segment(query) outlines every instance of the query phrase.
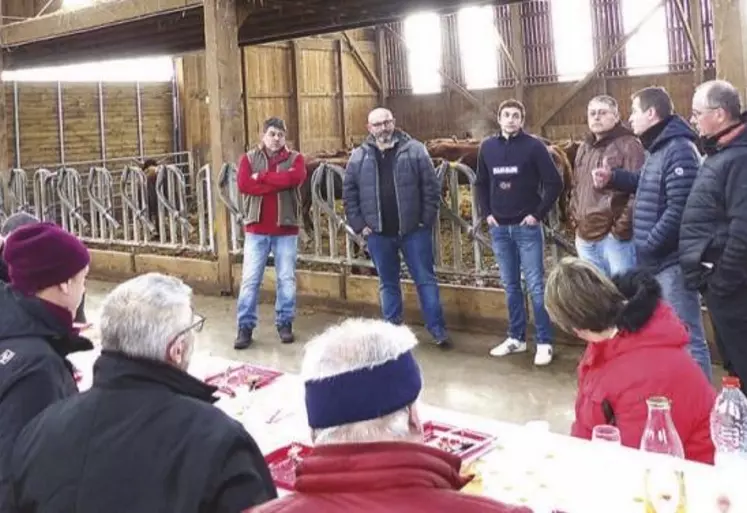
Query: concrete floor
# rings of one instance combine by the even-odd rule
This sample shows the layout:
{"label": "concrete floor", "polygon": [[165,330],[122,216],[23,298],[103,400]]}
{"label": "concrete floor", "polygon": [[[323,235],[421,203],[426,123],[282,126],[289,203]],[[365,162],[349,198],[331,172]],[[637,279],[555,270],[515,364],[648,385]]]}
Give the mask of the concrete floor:
{"label": "concrete floor", "polygon": [[[554,432],[567,433],[574,418],[573,405],[576,387],[575,368],[581,354],[581,349],[564,346],[557,348],[555,361],[549,367],[537,368],[532,365],[533,354],[529,353],[499,359],[488,356],[489,349],[501,341],[504,335],[498,332],[494,337],[453,331],[452,337],[457,348],[446,353],[430,345],[430,340],[422,327],[415,327],[422,344],[415,350],[424,373],[425,385],[423,400],[431,405],[505,421],[521,423],[541,419],[548,421]],[[235,335],[235,298],[197,296],[195,300],[196,311],[207,318],[196,356],[202,353],[269,366],[287,372],[299,372],[303,343],[330,325],[339,321],[343,317],[314,311],[301,303],[294,328],[298,342],[291,345],[280,345],[274,326],[274,307],[268,304],[261,305],[260,325],[255,332],[255,344],[245,351],[235,351],[232,346]],[[87,284],[86,308],[89,321],[97,324],[101,302],[105,295],[115,285],[108,283],[92,281]],[[92,333],[93,340],[97,338],[95,328]]]}

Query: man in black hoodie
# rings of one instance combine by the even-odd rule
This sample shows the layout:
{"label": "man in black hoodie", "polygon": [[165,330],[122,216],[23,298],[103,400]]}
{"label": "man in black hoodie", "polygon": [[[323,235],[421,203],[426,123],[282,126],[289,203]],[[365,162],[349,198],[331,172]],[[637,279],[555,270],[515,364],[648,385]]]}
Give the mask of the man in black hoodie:
{"label": "man in black hoodie", "polygon": [[91,342],[79,336],[73,325],[73,315],[81,301],[90,260],[87,249],[77,238],[52,224],[36,223],[16,229],[4,243],[4,256],[8,265],[11,285],[0,284],[0,508],[7,503],[8,457],[19,433],[28,422],[49,405],[77,393],[72,366],[65,358],[70,353],[93,349]]}
{"label": "man in black hoodie", "polygon": [[544,143],[523,131],[525,112],[524,105],[515,100],[506,100],[499,106],[498,121],[502,130],[498,135],[487,138],[480,144],[475,187],[481,214],[487,218],[493,249],[506,293],[509,313],[509,328],[506,340],[491,350],[490,355],[499,357],[527,351],[525,302],[521,285],[521,273],[525,277],[533,309],[536,332],[536,343],[535,365],[548,365],[552,360],[552,336],[550,320],[544,306],[544,241],[541,223],[556,202],[562,189],[562,180]]}
{"label": "man in black hoodie", "polygon": [[19,437],[11,459],[15,510],[29,513],[55,511],[83,513],[120,513],[170,511],[182,513],[237,513],[275,498],[277,493],[261,451],[242,425],[214,406],[216,389],[186,373],[197,337],[206,320],[192,311],[192,290],[176,278],[153,273],[137,277],[116,287],[103,302],[100,324],[102,353],[95,364],[92,389],[52,406],[31,422]]}
{"label": "man in black hoodie", "polygon": [[747,393],[747,345],[744,340],[747,329],[747,112],[742,113],[739,92],[726,81],[709,81],[698,87],[692,101],[692,120],[698,129],[706,156],[687,202],[681,225],[679,255],[687,286],[695,291],[702,289],[715,330],[717,344],[727,372],[740,378],[742,389]]}
{"label": "man in black hoodie", "polygon": [[698,292],[686,289],[683,271],[678,258],[679,235],[683,212],[700,164],[699,154],[694,143],[697,136],[688,123],[674,113],[674,107],[670,96],[662,87],[648,87],[633,94],[630,123],[635,134],[639,136],[647,154],[643,167],[637,172],[605,167],[593,170],[595,185],[600,188],[608,187],[635,194],[633,209],[633,237],[639,266],[647,269],[654,274],[662,289],[662,296],[673,308],[682,322],[687,326],[690,336],[689,351],[710,380],[712,376],[710,352],[706,342]]}

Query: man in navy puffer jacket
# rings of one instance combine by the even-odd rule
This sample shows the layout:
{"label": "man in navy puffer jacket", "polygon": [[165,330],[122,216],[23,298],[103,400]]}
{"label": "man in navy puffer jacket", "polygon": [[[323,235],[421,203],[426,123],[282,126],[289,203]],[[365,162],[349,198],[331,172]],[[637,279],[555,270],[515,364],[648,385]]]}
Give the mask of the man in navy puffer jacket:
{"label": "man in navy puffer jacket", "polygon": [[695,144],[697,135],[686,121],[675,114],[671,98],[664,88],[650,87],[633,94],[630,121],[634,133],[639,136],[646,151],[646,159],[639,173],[633,173],[620,169],[611,170],[607,167],[593,170],[596,187],[610,187],[635,194],[633,217],[634,242],[639,265],[653,272],[662,289],[662,297],[671,305],[688,329],[690,336],[689,351],[708,377],[712,377],[710,353],[705,338],[698,292],[686,288],[678,251],[680,226],[685,205],[700,165],[700,157]]}

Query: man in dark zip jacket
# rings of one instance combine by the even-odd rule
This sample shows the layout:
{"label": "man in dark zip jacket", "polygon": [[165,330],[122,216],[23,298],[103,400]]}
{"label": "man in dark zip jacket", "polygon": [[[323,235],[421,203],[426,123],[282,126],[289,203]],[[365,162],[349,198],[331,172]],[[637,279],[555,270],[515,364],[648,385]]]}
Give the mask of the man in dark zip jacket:
{"label": "man in dark zip jacket", "polygon": [[368,249],[380,279],[380,301],[384,320],[400,325],[403,315],[402,294],[400,284],[400,250],[416,287],[426,326],[438,346],[445,349],[451,345],[446,328],[437,280],[434,269],[432,230],[438,214],[440,198],[440,185],[432,162],[423,144],[395,127],[395,121],[389,109],[377,108],[369,114],[368,122],[369,138],[353,152],[348,162],[343,185],[343,197],[347,222],[355,232],[363,235],[367,240]]}
{"label": "man in dark zip jacket", "polygon": [[193,312],[192,290],[176,278],[153,273],[142,275],[117,286],[105,299],[101,313],[101,355],[95,363],[92,389],[53,405],[33,420],[19,436],[11,458],[14,511],[28,513],[66,512],[87,513],[173,512],[186,513],[237,513],[278,496],[270,472],[257,444],[241,424],[213,405],[217,389],[190,375],[187,371],[196,341],[206,319]]}
{"label": "man in dark zip jacket", "polygon": [[646,159],[639,173],[605,167],[593,170],[595,185],[601,188],[608,187],[636,194],[633,209],[633,237],[639,266],[652,271],[661,287],[663,299],[670,304],[689,331],[690,339],[688,350],[710,380],[712,376],[710,352],[706,342],[698,292],[685,288],[685,280],[678,253],[680,227],[686,202],[699,168],[700,160],[695,143],[697,136],[688,123],[675,114],[671,98],[664,88],[650,87],[637,92],[632,97],[630,124],[646,150]]}
{"label": "man in dark zip jacket", "polygon": [[492,349],[490,355],[499,357],[527,351],[525,302],[521,284],[521,273],[524,273],[533,309],[536,332],[536,343],[535,365],[543,366],[551,363],[553,353],[551,323],[544,306],[544,243],[541,223],[552,208],[562,189],[562,180],[544,143],[523,131],[525,112],[524,105],[515,100],[506,100],[499,106],[498,121],[501,128],[500,134],[486,139],[479,145],[477,179],[475,186],[481,214],[486,217],[496,259],[507,298],[509,317],[508,337],[500,344]]}
{"label": "man in dark zip jacket", "polygon": [[77,238],[52,224],[36,223],[16,229],[5,242],[4,254],[9,270],[10,285],[0,283],[0,512],[7,503],[8,458],[17,437],[26,424],[49,405],[77,393],[72,366],[65,357],[70,353],[93,349],[91,342],[79,336],[73,325],[73,315],[81,301],[90,259],[87,249]]}
{"label": "man in dark zip jacket", "polygon": [[684,271],[687,287],[702,290],[714,328],[717,345],[722,357],[724,368],[732,375],[739,376],[743,392],[747,392],[747,344],[744,337],[747,332],[747,112],[742,113],[739,94],[732,84],[722,81],[708,81],[697,88],[692,101],[693,122],[698,128],[706,156],[687,202],[680,231],[680,261]]}

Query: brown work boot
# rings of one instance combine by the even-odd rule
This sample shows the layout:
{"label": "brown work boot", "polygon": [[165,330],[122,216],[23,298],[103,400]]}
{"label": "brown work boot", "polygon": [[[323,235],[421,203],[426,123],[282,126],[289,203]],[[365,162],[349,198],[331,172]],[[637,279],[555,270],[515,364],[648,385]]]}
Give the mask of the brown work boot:
{"label": "brown work boot", "polygon": [[287,344],[293,343],[295,339],[291,324],[282,325],[277,327],[278,334],[282,343]]}
{"label": "brown work boot", "polygon": [[237,337],[234,344],[234,349],[238,350],[242,350],[248,348],[253,342],[253,329],[245,327],[240,327],[238,333]]}

